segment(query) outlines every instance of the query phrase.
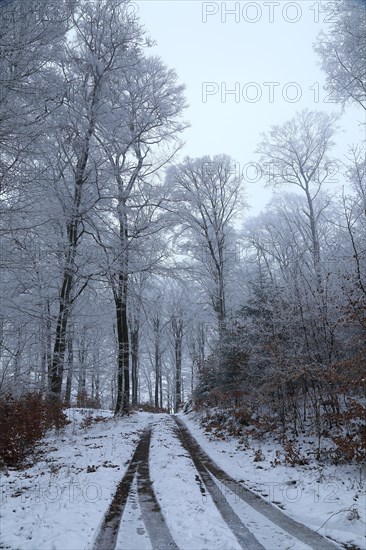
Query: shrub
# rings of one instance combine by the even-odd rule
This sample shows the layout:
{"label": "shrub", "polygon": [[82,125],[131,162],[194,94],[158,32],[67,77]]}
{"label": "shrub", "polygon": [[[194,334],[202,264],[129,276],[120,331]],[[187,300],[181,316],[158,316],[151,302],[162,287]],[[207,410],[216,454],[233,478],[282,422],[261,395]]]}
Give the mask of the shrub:
{"label": "shrub", "polygon": [[33,451],[35,443],[43,437],[48,429],[54,428],[59,429],[69,423],[63,411],[60,403],[43,397],[40,393],[29,393],[19,398],[10,395],[0,398],[0,462],[7,466],[13,466],[17,465],[23,461],[29,453]]}
{"label": "shrub", "polygon": [[141,404],[131,406],[130,410],[133,411],[140,411],[154,413],[169,413],[168,409],[164,408],[156,407],[150,403],[146,402],[148,403],[139,403]]}
{"label": "shrub", "polygon": [[101,405],[99,397],[90,397],[88,396],[86,390],[82,390],[78,392],[76,400],[77,407],[81,408],[100,409]]}

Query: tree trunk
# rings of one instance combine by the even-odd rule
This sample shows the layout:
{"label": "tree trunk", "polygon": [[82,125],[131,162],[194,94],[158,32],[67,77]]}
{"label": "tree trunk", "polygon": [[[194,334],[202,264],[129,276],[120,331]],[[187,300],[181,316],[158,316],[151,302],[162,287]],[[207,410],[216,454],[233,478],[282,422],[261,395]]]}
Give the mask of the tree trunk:
{"label": "tree trunk", "polygon": [[116,400],[115,415],[128,414],[130,405],[130,383],[129,360],[130,349],[129,340],[129,333],[127,309],[128,283],[129,249],[126,199],[124,193],[122,177],[118,177],[118,205],[117,210],[119,225],[119,258],[117,280],[117,286],[114,292],[115,298],[117,321],[118,356],[117,393]]}
{"label": "tree trunk", "polygon": [[67,250],[65,256],[65,264],[59,302],[59,311],[56,326],[56,331],[52,363],[50,377],[50,395],[57,399],[61,399],[61,393],[63,377],[64,358],[66,347],[66,341],[67,325],[73,298],[73,287],[75,282],[74,278],[76,269],[75,261],[79,237],[79,227],[81,219],[80,209],[82,197],[83,188],[87,178],[86,174],[86,170],[89,157],[90,143],[95,129],[95,109],[97,102],[97,97],[100,84],[100,79],[96,79],[94,85],[91,95],[90,116],[88,127],[84,136],[82,146],[75,168],[75,176],[74,193],[72,207],[70,214],[70,220],[67,226]]}
{"label": "tree trunk", "polygon": [[73,335],[72,331],[69,331],[67,344],[68,350],[68,355],[67,366],[68,368],[67,373],[67,377],[65,395],[65,402],[67,406],[70,406],[71,400],[72,383],[73,373]]}
{"label": "tree trunk", "polygon": [[80,215],[79,211],[81,202],[83,185],[85,181],[85,173],[87,162],[89,155],[89,144],[94,125],[91,125],[85,141],[85,149],[77,164],[75,180],[75,191],[73,199],[73,210],[71,220],[67,226],[67,250],[66,254],[62,285],[59,300],[59,311],[56,324],[56,331],[51,370],[50,377],[50,393],[52,397],[60,399],[61,395],[63,376],[64,360],[66,345],[67,326],[71,308],[74,283],[74,277],[76,269],[75,262],[79,236],[78,233],[79,229]]}
{"label": "tree trunk", "polygon": [[131,379],[132,401],[132,405],[137,405],[138,399],[138,376],[139,342],[139,331],[138,320],[134,319],[133,324],[131,331]]}
{"label": "tree trunk", "polygon": [[115,297],[117,324],[118,357],[117,376],[117,389],[115,415],[128,414],[130,403],[129,357],[129,335],[127,311],[127,274],[120,272],[119,276],[117,293]]}
{"label": "tree trunk", "polygon": [[160,337],[160,320],[157,316],[153,321],[154,334],[155,356],[155,387],[154,404],[157,409],[159,406],[159,389],[161,386],[161,360]]}
{"label": "tree trunk", "polygon": [[81,339],[79,345],[79,351],[78,355],[79,361],[78,384],[78,394],[81,401],[86,398],[87,394],[86,389],[86,351],[87,353],[86,346],[86,328],[84,327],[82,332]]}
{"label": "tree trunk", "polygon": [[41,364],[42,362],[41,371],[41,384],[42,392],[47,390],[50,386],[49,379],[49,375],[51,371],[52,353],[52,346],[51,323],[50,309],[49,302],[48,298],[45,305],[45,315],[44,319],[42,323],[42,353]]}
{"label": "tree trunk", "polygon": [[172,326],[174,339],[175,361],[175,395],[174,412],[178,412],[182,402],[182,350],[183,328],[183,319],[174,317],[172,319]]}

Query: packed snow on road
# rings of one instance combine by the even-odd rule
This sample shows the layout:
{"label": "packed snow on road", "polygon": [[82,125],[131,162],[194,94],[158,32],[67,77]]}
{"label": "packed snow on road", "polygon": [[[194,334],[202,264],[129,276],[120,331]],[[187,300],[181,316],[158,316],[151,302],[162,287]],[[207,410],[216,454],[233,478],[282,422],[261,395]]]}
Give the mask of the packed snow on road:
{"label": "packed snow on road", "polygon": [[[9,469],[1,474],[1,547],[6,549],[37,550],[80,550],[94,547],[117,487],[126,474],[141,436],[147,428],[152,432],[148,459],[149,477],[165,530],[179,549],[239,549],[243,547],[232,526],[232,518],[252,536],[259,548],[273,549],[296,548],[304,550],[315,548],[287,532],[286,527],[274,523],[240,499],[241,492],[247,488],[297,522],[324,536],[325,549],[334,542],[334,548],[365,548],[365,487],[360,467],[305,467],[270,466],[277,449],[262,444],[262,461],[254,461],[255,450],[242,450],[236,438],[217,439],[203,430],[194,413],[179,415],[202,449],[218,467],[237,482],[233,491],[211,475],[218,492],[212,493],[180,438],[177,424],[173,416],[139,412],[123,418],[114,418],[110,412],[70,408],[67,413],[71,423],[59,432],[52,432],[44,440],[30,463],[21,470]],[[128,497],[121,514],[114,546],[119,549],[148,549],[156,547],[154,541],[159,535],[159,522],[155,521],[137,492],[142,473],[138,470],[128,490]]]}

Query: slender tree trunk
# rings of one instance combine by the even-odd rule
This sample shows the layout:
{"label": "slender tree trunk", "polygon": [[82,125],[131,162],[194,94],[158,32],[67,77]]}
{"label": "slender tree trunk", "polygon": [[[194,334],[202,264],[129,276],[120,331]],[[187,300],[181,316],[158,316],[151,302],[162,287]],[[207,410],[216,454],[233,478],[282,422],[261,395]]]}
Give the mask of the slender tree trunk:
{"label": "slender tree trunk", "polygon": [[49,375],[51,371],[52,353],[52,346],[51,323],[50,311],[49,302],[48,298],[45,304],[45,314],[44,318],[42,322],[42,343],[41,372],[41,385],[42,391],[47,391],[50,385],[48,379]]}
{"label": "slender tree trunk", "polygon": [[87,395],[86,388],[86,352],[87,354],[86,345],[86,328],[84,327],[81,338],[80,342],[79,355],[79,361],[78,384],[78,394],[81,401],[84,400]]}
{"label": "slender tree trunk", "polygon": [[137,405],[138,399],[138,371],[139,349],[139,331],[138,320],[134,319],[133,324],[131,331],[131,379],[132,401],[132,405]]}
{"label": "slender tree trunk", "polygon": [[160,360],[159,378],[159,404],[160,408],[163,408],[163,395],[162,376],[162,369],[161,362]]}
{"label": "slender tree trunk", "polygon": [[56,325],[56,330],[50,376],[50,395],[60,400],[61,395],[63,376],[64,359],[66,347],[66,337],[67,323],[69,314],[70,298],[71,294],[70,289],[72,283],[72,279],[67,272],[64,275],[64,279],[60,296],[59,312]]}
{"label": "slender tree trunk", "polygon": [[85,179],[85,174],[86,166],[89,154],[89,145],[92,129],[90,129],[86,141],[86,147],[84,152],[79,160],[76,171],[75,188],[75,192],[73,202],[73,211],[71,220],[67,227],[67,249],[62,283],[59,300],[59,311],[56,323],[56,330],[50,378],[50,395],[60,400],[61,395],[63,376],[64,361],[66,346],[67,326],[71,308],[76,266],[75,261],[78,243],[79,231],[80,213],[79,213],[82,195],[82,190]]}
{"label": "slender tree trunk", "polygon": [[313,261],[316,279],[317,291],[319,294],[323,292],[321,269],[320,244],[319,241],[317,223],[316,216],[314,210],[313,201],[311,197],[307,186],[306,185],[305,190],[308,206],[309,211],[308,216],[310,227],[312,243],[312,251]]}
{"label": "slender tree trunk", "polygon": [[89,123],[83,141],[82,148],[75,167],[75,175],[74,192],[72,210],[70,213],[70,220],[67,226],[67,249],[65,257],[65,264],[62,283],[59,300],[59,311],[56,324],[56,331],[52,363],[50,377],[50,395],[57,399],[61,399],[61,394],[63,377],[64,359],[66,347],[67,327],[69,317],[72,304],[74,283],[76,267],[75,262],[76,255],[79,238],[79,227],[81,219],[80,209],[82,197],[83,188],[87,178],[86,172],[89,155],[91,140],[95,130],[95,120],[98,91],[100,86],[100,78],[95,78],[94,85],[91,93],[90,116]]}
{"label": "slender tree trunk", "polygon": [[118,278],[118,286],[115,298],[117,325],[118,357],[117,374],[117,385],[115,415],[128,414],[130,402],[129,357],[130,352],[129,339],[129,334],[127,310],[127,284],[128,280],[127,273],[120,271]]}
{"label": "slender tree trunk", "polygon": [[73,351],[73,333],[70,329],[68,336],[68,340],[67,344],[68,350],[67,369],[67,375],[65,395],[65,402],[67,406],[70,406],[71,400],[72,383],[73,373],[73,364],[74,360]]}
{"label": "slender tree trunk", "polygon": [[100,388],[99,365],[99,348],[95,347],[93,353],[93,361],[92,384],[92,398],[96,400],[96,402],[99,402],[100,396],[99,391],[100,393]]}
{"label": "slender tree trunk", "polygon": [[175,395],[174,412],[178,412],[182,402],[182,350],[183,328],[183,319],[174,317],[172,319],[172,326],[174,339],[175,359]]}
{"label": "slender tree trunk", "polygon": [[117,280],[117,287],[115,291],[115,298],[117,321],[118,359],[117,392],[115,414],[128,414],[130,405],[130,380],[129,359],[130,351],[128,317],[127,311],[128,281],[129,253],[127,211],[126,200],[124,192],[122,179],[119,175],[118,180],[118,203],[117,212],[119,223],[119,258]]}
{"label": "slender tree trunk", "polygon": [[[127,306],[127,288],[124,288],[124,297],[122,311],[122,320],[123,334],[122,349],[123,355],[124,377],[123,405],[123,413],[126,414],[128,413],[130,405],[130,383],[129,360],[129,338],[128,329]],[[127,286],[127,280],[125,285]]]}
{"label": "slender tree trunk", "polygon": [[160,320],[158,316],[153,320],[154,336],[154,346],[155,368],[155,385],[154,404],[157,409],[159,406],[159,390],[162,386],[161,381],[161,360],[160,337]]}

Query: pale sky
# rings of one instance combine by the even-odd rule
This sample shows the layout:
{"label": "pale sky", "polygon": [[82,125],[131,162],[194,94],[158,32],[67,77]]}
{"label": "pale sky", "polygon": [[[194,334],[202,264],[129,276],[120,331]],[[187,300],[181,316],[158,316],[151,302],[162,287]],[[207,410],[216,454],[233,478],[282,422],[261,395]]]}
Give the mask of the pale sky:
{"label": "pale sky", "polygon": [[[149,35],[158,43],[150,52],[160,56],[169,67],[175,69],[181,82],[186,85],[186,97],[189,104],[185,117],[192,126],[185,134],[186,145],[181,155],[200,156],[207,154],[227,153],[238,162],[241,170],[257,159],[254,152],[260,139],[260,133],[293,117],[296,111],[306,108],[341,112],[340,105],[328,101],[324,86],[324,75],[318,65],[318,58],[312,47],[318,33],[330,24],[323,19],[329,15],[322,11],[320,2],[309,0],[290,2],[285,0],[232,2],[202,2],[195,0],[143,0],[135,2],[136,10]],[[336,158],[342,158],[350,143],[357,143],[364,139],[364,132],[359,123],[364,117],[362,109],[350,106],[346,108],[340,121],[341,128],[334,153]],[[248,181],[247,186],[248,201],[252,207],[250,215],[258,214],[272,195],[260,182]],[[253,172],[248,172],[248,179],[253,179]]]}

